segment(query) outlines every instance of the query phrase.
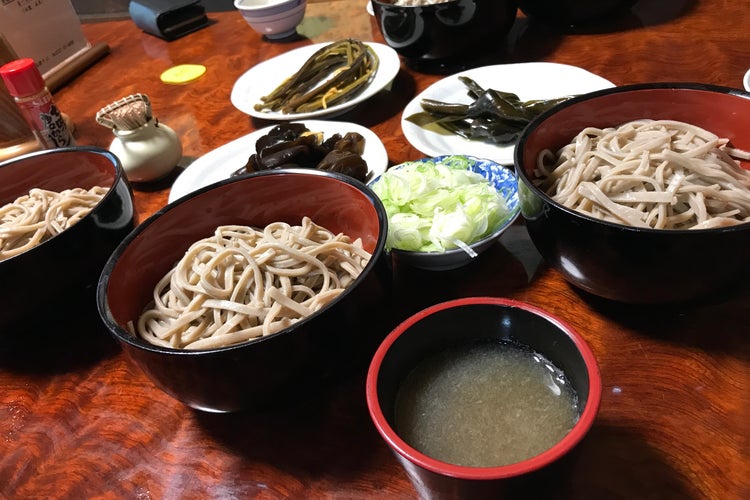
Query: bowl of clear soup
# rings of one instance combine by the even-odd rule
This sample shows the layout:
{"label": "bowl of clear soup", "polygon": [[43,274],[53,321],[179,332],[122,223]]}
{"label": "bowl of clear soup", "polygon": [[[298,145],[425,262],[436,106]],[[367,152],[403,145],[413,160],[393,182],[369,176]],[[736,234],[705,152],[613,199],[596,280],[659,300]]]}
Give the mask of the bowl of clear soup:
{"label": "bowl of clear soup", "polygon": [[561,320],[532,305],[513,300],[493,297],[469,297],[437,304],[413,315],[394,329],[377,349],[368,371],[366,382],[366,399],[371,418],[377,430],[403,466],[416,490],[424,498],[495,498],[522,494],[543,497],[553,494],[560,469],[571,461],[562,459],[571,452],[589,431],[597,414],[601,397],[601,377],[593,353],[581,335]]}

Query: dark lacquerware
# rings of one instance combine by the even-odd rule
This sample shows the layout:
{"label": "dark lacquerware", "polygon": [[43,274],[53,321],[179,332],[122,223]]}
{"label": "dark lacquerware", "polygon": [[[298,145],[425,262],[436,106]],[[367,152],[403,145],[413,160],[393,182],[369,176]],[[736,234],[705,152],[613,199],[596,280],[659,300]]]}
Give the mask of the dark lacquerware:
{"label": "dark lacquerware", "polygon": [[[401,463],[422,498],[499,498],[507,494],[509,498],[548,498],[558,493],[560,468],[570,466],[570,460],[561,461],[584,437],[591,427],[598,412],[601,396],[601,378],[594,355],[582,337],[565,323],[539,308],[514,300],[486,297],[471,297],[438,304],[419,312],[396,327],[378,348],[369,368],[366,384],[366,395],[369,412],[375,426]],[[394,410],[396,395],[404,379],[420,362],[452,346],[462,346],[486,340],[511,341],[526,346],[541,354],[563,371],[577,393],[581,415],[572,429],[560,442],[541,454],[518,463],[499,467],[464,467],[445,463],[425,455],[408,445],[399,435],[394,423]]]}
{"label": "dark lacquerware", "polygon": [[91,212],[73,226],[54,237],[23,253],[0,262],[0,336],[26,335],[30,332],[44,332],[67,336],[90,315],[96,319],[96,302],[95,293],[97,281],[107,259],[120,242],[134,227],[137,221],[131,190],[118,158],[104,149],[92,147],[71,147],[37,152],[0,163],[0,207],[37,188],[60,192],[66,189],[100,186],[109,187],[110,191]]}
{"label": "dark lacquerware", "polygon": [[[667,119],[688,122],[730,139],[734,147],[750,151],[750,93],[735,89],[699,84],[671,83],[653,83],[607,89],[571,99],[537,118],[524,131],[515,150],[515,163],[519,181],[522,214],[532,241],[548,263],[561,272],[569,282],[586,291],[605,298],[632,303],[664,303],[695,299],[731,286],[750,274],[750,223],[706,230],[665,230],[641,229],[609,223],[580,214],[553,201],[534,185],[534,169],[539,152],[546,148],[555,151],[570,142],[583,128],[615,126],[636,119]],[[750,161],[741,161],[744,168],[750,168]]]}
{"label": "dark lacquerware", "polygon": [[610,20],[619,13],[625,13],[637,0],[518,0],[518,5],[525,15],[533,19],[537,19],[546,23],[560,25],[586,23]]}
{"label": "dark lacquerware", "polygon": [[[307,169],[291,169],[260,172],[223,181],[196,191],[168,205],[145,221],[123,241],[107,263],[98,285],[98,306],[102,318],[112,334],[132,360],[166,393],[194,408],[208,411],[225,412],[262,407],[313,389],[327,377],[341,373],[340,369],[361,361],[363,366],[382,335],[380,320],[388,298],[390,273],[382,256],[387,232],[387,218],[382,204],[366,186],[344,175]],[[354,239],[362,238],[364,248],[372,253],[372,259],[354,283],[325,309],[281,332],[242,344],[210,350],[194,351],[157,347],[130,334],[125,328],[129,321],[135,321],[151,299],[156,282],[178,261],[193,242],[211,235],[218,225],[240,224],[261,227],[278,220],[298,225],[304,215],[335,233],[342,232]]]}
{"label": "dark lacquerware", "polygon": [[517,8],[515,2],[504,0],[452,0],[444,3],[420,6],[400,6],[377,0],[371,0],[374,13],[380,30],[387,44],[411,63],[422,63],[419,67],[428,69],[433,62],[435,68],[441,65],[448,67],[455,67],[481,56],[499,52],[504,44],[504,38],[515,20]]}

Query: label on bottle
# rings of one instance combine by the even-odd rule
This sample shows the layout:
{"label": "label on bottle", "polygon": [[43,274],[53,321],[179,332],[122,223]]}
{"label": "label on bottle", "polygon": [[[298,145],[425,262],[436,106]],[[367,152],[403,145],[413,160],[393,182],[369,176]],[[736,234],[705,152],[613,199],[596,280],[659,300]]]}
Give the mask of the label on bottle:
{"label": "label on bottle", "polygon": [[75,144],[73,138],[59,110],[55,105],[50,94],[46,93],[36,98],[28,100],[24,102],[18,102],[19,107],[26,117],[38,140],[44,148],[55,148],[69,146]]}

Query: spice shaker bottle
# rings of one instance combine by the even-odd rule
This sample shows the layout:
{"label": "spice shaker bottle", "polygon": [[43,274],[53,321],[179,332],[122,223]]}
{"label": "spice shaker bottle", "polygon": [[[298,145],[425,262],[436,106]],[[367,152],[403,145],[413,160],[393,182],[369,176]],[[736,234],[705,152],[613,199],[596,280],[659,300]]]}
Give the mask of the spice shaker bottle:
{"label": "spice shaker bottle", "polygon": [[47,87],[41,74],[33,60],[29,58],[24,58],[7,63],[0,68],[0,74],[7,88],[40,144],[43,148],[48,149],[74,145],[74,139],[61,113],[54,103],[51,93]]}

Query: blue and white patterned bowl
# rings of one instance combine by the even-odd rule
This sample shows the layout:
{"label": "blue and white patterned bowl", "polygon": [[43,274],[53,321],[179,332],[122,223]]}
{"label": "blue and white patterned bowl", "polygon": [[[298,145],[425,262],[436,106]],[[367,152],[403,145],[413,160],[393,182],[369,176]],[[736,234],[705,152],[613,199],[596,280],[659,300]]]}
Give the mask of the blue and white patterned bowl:
{"label": "blue and white patterned bowl", "polygon": [[[441,252],[422,252],[391,249],[390,253],[396,261],[422,269],[437,271],[455,269],[463,266],[469,263],[493,245],[500,236],[516,219],[520,213],[520,205],[518,195],[518,180],[514,171],[493,161],[465,155],[444,155],[442,156],[422,158],[414,161],[420,162],[433,161],[444,163],[450,162],[452,158],[458,158],[462,161],[470,160],[468,169],[480,174],[492,183],[505,200],[510,213],[491,234],[469,245],[475,255],[471,255],[465,250],[460,248],[452,249]],[[367,182],[370,188],[378,183],[382,174]],[[389,170],[404,168],[402,164],[393,167]]]}

